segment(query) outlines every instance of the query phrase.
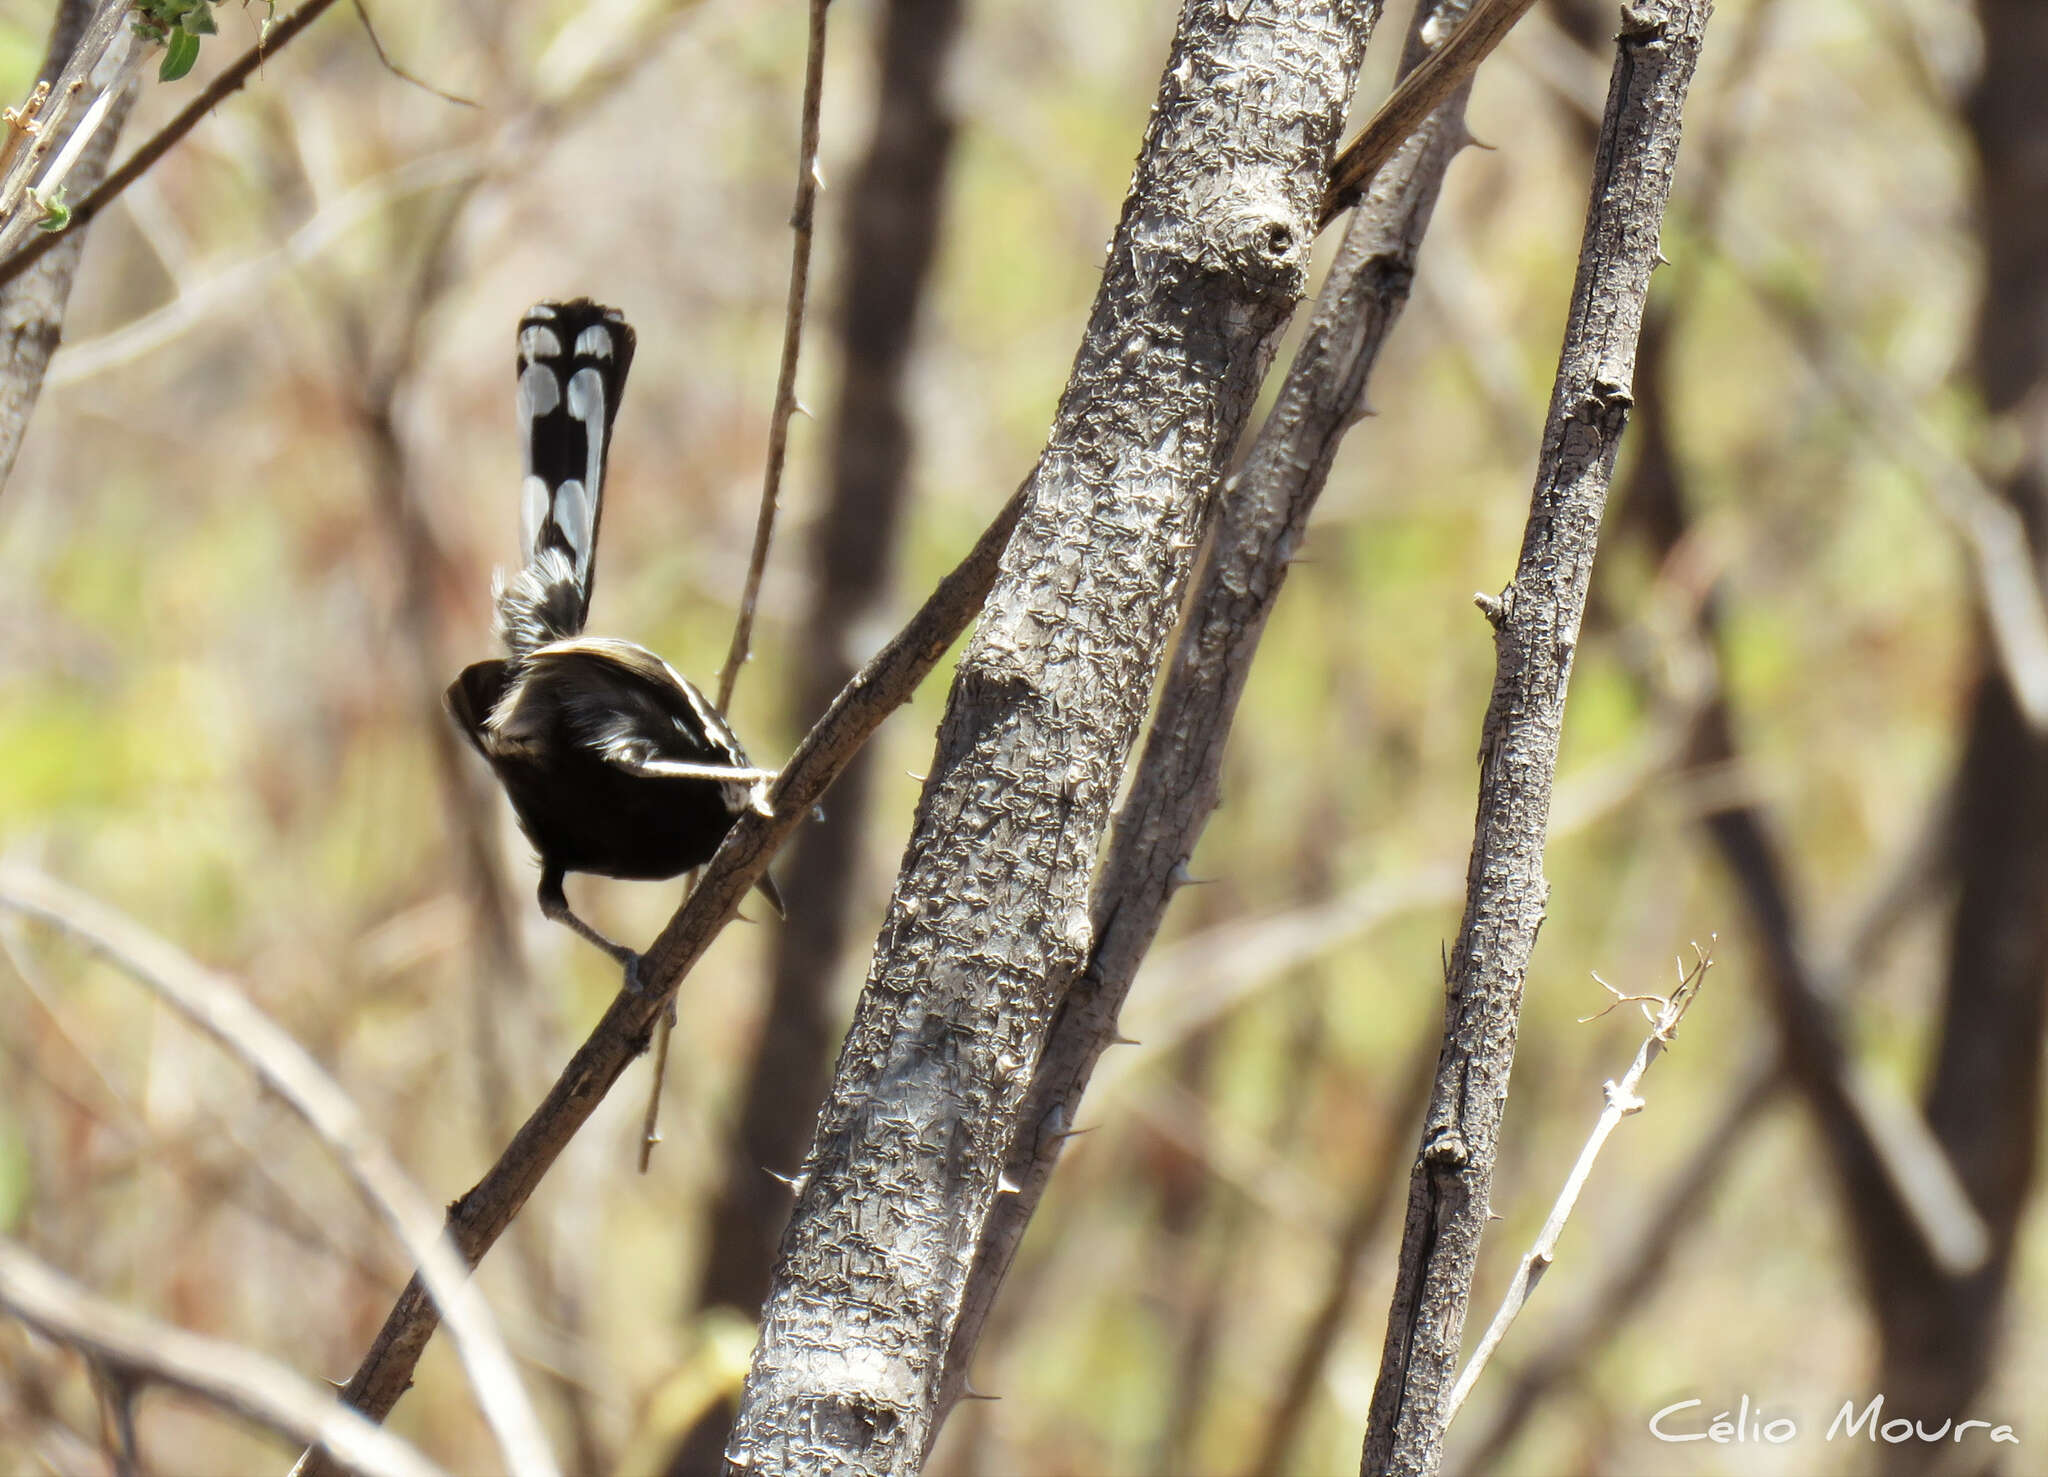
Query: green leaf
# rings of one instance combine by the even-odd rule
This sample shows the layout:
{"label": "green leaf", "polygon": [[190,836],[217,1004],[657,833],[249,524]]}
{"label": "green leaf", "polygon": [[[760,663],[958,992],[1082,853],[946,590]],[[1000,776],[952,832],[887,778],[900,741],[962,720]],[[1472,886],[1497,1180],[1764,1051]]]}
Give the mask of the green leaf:
{"label": "green leaf", "polygon": [[211,7],[205,4],[201,4],[185,12],[180,19],[180,26],[186,32],[196,36],[215,34],[217,29],[213,17]]}
{"label": "green leaf", "polygon": [[34,202],[42,208],[43,216],[37,223],[37,229],[53,233],[64,229],[69,223],[72,212],[63,199],[64,186],[60,184],[47,198],[40,195],[33,195]]}
{"label": "green leaf", "polygon": [[187,75],[195,64],[199,51],[199,37],[181,27],[171,32],[165,44],[165,54],[159,69],[159,79],[163,82],[175,81]]}

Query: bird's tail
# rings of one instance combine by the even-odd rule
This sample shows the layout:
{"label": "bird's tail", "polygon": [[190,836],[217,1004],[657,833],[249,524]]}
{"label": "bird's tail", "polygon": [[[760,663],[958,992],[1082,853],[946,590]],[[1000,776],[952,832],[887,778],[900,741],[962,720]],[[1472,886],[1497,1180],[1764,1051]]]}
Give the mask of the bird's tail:
{"label": "bird's tail", "polygon": [[549,642],[579,635],[584,627],[591,595],[606,460],[612,428],[635,348],[635,335],[619,312],[586,299],[535,304],[519,322],[517,403],[525,446],[522,510],[523,566],[508,580],[501,577],[495,593],[499,633],[515,658]]}

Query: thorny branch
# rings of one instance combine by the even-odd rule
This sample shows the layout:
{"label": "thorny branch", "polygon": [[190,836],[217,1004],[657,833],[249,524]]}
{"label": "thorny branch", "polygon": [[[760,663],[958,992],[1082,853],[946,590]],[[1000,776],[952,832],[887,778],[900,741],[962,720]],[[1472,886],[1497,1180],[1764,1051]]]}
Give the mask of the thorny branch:
{"label": "thorny branch", "polygon": [[1478,597],[1495,634],[1498,670],[1481,740],[1481,783],[1464,918],[1448,963],[1445,1046],[1410,1193],[1392,1308],[1362,1459],[1363,1472],[1426,1475],[1440,1468],[1446,1411],[1488,1204],[1500,1120],[1516,1041],[1523,982],[1547,900],[1543,853],[1565,700],[1613,463],[1629,415],[1636,346],[1677,151],[1682,108],[1710,7],[1705,0],[1643,0],[1624,11],[1577,278],[1516,577],[1499,597]]}
{"label": "thorny branch", "polygon": [[[1129,791],[1118,815],[1091,907],[1096,945],[1086,968],[1065,995],[1038,1062],[1004,1174],[1017,1191],[1002,1197],[978,1248],[963,1315],[948,1356],[944,1402],[948,1408],[965,1391],[969,1358],[1045,1190],[1099,1058],[1117,1038],[1120,1011],[1220,793],[1224,751],[1251,665],[1343,436],[1362,414],[1369,374],[1405,303],[1416,259],[1447,164],[1466,143],[1462,89],[1408,141],[1394,166],[1374,181],[1322,286],[1309,331],[1218,521]],[[1430,32],[1447,30],[1461,6],[1439,2],[1417,10],[1403,61],[1413,75],[1428,64]]]}

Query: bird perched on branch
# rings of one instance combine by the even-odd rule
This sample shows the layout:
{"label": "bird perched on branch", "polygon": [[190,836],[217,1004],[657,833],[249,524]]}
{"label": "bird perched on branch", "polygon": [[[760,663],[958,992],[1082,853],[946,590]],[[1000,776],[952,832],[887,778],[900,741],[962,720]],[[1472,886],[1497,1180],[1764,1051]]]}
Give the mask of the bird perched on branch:
{"label": "bird perched on branch", "polygon": [[[446,690],[446,703],[461,732],[492,766],[541,862],[538,902],[547,918],[563,923],[622,963],[628,989],[641,989],[638,953],[608,938],[571,911],[562,886],[568,871],[640,880],[670,879],[708,860],[739,815],[750,808],[766,811],[766,787],[775,772],[754,767],[727,723],[701,691],[652,652],[632,642],[582,635],[590,602],[608,443],[635,347],[635,334],[616,310],[581,300],[534,305],[519,323],[517,400],[526,450],[522,505],[523,568],[495,582],[496,625],[510,656],[471,664]],[[783,907],[765,873],[758,885],[779,914]]]}

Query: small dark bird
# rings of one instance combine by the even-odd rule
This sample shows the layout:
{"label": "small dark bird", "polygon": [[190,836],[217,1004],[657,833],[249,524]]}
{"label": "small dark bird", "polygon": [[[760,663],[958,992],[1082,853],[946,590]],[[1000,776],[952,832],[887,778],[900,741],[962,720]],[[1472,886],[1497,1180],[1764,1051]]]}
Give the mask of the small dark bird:
{"label": "small dark bird", "polygon": [[[584,636],[602,506],[603,481],[612,428],[635,347],[635,335],[618,311],[583,299],[534,305],[519,323],[517,400],[525,443],[522,569],[495,584],[497,627],[510,656],[469,665],[446,691],[446,703],[459,729],[494,769],[541,864],[538,901],[542,911],[606,951],[624,966],[628,989],[639,990],[639,954],[609,939],[570,910],[562,885],[568,871],[639,880],[670,879],[708,860],[742,811],[766,808],[766,787],[775,772],[753,767],[730,727],[701,691],[648,649],[623,640]],[[765,873],[758,886],[780,914],[781,900]]]}

